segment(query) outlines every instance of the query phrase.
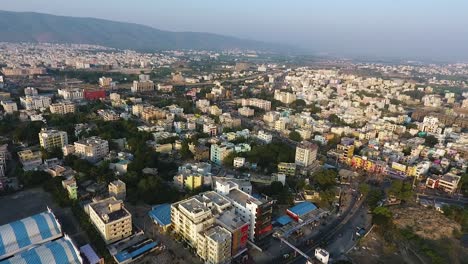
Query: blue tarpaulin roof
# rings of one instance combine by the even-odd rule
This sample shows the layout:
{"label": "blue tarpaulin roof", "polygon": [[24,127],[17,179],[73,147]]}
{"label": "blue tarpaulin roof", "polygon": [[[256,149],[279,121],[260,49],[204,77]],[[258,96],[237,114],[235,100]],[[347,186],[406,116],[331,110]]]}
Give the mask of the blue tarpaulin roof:
{"label": "blue tarpaulin roof", "polygon": [[68,238],[62,238],[57,240],[46,243],[40,246],[23,252],[13,257],[6,260],[0,262],[0,264],[20,264],[29,263],[40,264],[42,263],[47,264],[78,264],[83,263],[76,249],[72,243]]}
{"label": "blue tarpaulin roof", "polygon": [[306,214],[318,208],[312,203],[310,202],[302,202],[298,204],[287,210],[298,216],[301,216]]}
{"label": "blue tarpaulin roof", "polygon": [[0,259],[2,259],[18,253],[28,248],[33,245],[37,245],[62,236],[61,228],[52,212],[44,212],[39,214],[0,226]]}
{"label": "blue tarpaulin roof", "polygon": [[171,205],[169,204],[160,204],[162,205],[158,205],[154,206],[152,210],[148,213],[151,218],[156,221],[159,225],[163,226],[170,225],[171,223]]}
{"label": "blue tarpaulin roof", "polygon": [[283,215],[279,217],[276,220],[276,222],[280,223],[279,224],[284,226],[285,225],[291,222],[292,220],[289,216],[285,215]]}

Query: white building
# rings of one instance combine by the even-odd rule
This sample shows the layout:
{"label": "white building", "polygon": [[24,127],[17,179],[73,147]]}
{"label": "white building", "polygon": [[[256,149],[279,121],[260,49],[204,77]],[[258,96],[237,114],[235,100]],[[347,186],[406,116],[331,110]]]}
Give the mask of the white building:
{"label": "white building", "polygon": [[18,111],[18,108],[16,102],[8,100],[9,101],[1,101],[1,104],[5,112],[9,114],[13,114],[13,113]]}
{"label": "white building", "polygon": [[67,102],[63,102],[51,104],[49,107],[50,107],[50,112],[53,114],[57,114],[62,115],[70,113],[75,113],[76,109],[76,108],[75,104],[69,101]]}
{"label": "white building", "polygon": [[235,157],[233,162],[233,166],[236,168],[240,168],[244,166],[245,164],[245,158],[243,157]]}
{"label": "white building", "polygon": [[20,104],[27,110],[39,110],[43,109],[48,108],[51,103],[51,98],[43,96],[27,96],[23,97],[20,97]]}
{"label": "white building", "polygon": [[58,95],[64,99],[67,100],[80,100],[84,99],[84,90],[79,88],[61,88],[63,89],[58,89]]}
{"label": "white building", "polygon": [[296,165],[306,167],[312,164],[316,159],[317,154],[318,146],[310,142],[304,141],[296,147],[295,162]]}
{"label": "white building", "polygon": [[328,264],[329,260],[329,253],[325,250],[321,248],[316,248],[315,251],[315,258],[321,262],[323,264]]}
{"label": "white building", "polygon": [[34,96],[38,95],[38,90],[36,88],[30,87],[28,87],[24,89],[24,92],[25,96]]}
{"label": "white building", "polygon": [[267,143],[267,144],[272,142],[272,138],[273,138],[271,134],[267,133],[262,130],[260,130],[257,135],[257,138],[262,141],[266,143]]}
{"label": "white building", "polygon": [[241,107],[243,108],[239,108],[238,111],[240,115],[248,117],[254,116],[254,111],[255,113],[254,109],[247,107]]}
{"label": "white building", "polygon": [[102,139],[98,137],[91,137],[85,139],[79,140],[74,143],[75,150],[75,154],[90,161],[95,162],[105,157],[109,152],[109,148],[108,141]]}
{"label": "white building", "polygon": [[40,133],[39,134],[39,138],[40,146],[45,149],[59,148],[63,148],[64,146],[68,144],[68,137],[66,132],[64,131],[52,130],[42,129]]}

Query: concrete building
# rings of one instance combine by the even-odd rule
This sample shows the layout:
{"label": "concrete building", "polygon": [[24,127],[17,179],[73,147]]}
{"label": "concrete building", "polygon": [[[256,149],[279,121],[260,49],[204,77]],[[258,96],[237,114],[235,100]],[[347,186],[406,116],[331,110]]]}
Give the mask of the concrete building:
{"label": "concrete building", "polygon": [[295,162],[295,164],[299,166],[306,167],[310,165],[315,161],[317,156],[318,147],[317,145],[307,141],[304,141],[296,147]]}
{"label": "concrete building", "polygon": [[285,104],[289,104],[294,102],[295,100],[296,102],[296,94],[288,92],[283,92],[279,90],[275,90],[274,97],[274,99],[280,101]]}
{"label": "concrete building", "polygon": [[111,197],[106,199],[95,202],[88,205],[90,220],[97,229],[107,245],[117,241],[118,241],[124,238],[129,237],[132,233],[132,218],[130,213],[124,206],[123,201],[115,199],[115,197]]}
{"label": "concrete building", "polygon": [[30,87],[28,87],[24,89],[24,92],[25,96],[34,96],[38,95],[38,90],[36,88]]}
{"label": "concrete building", "polygon": [[240,168],[244,166],[245,164],[245,158],[243,157],[235,157],[233,161],[233,166],[236,168]]}
{"label": "concrete building", "polygon": [[254,110],[254,109],[247,107],[241,107],[243,108],[239,108],[238,111],[240,115],[248,117],[254,116],[255,111]]}
{"label": "concrete building", "polygon": [[12,114],[18,111],[18,108],[16,102],[8,100],[6,101],[1,101],[1,104],[5,112],[9,114]]}
{"label": "concrete building", "polygon": [[111,87],[112,82],[112,78],[106,77],[102,76],[104,77],[99,78],[99,86],[102,87]]}
{"label": "concrete building", "polygon": [[75,113],[76,109],[76,108],[75,104],[69,101],[68,102],[64,102],[56,103],[50,105],[50,110],[52,114],[57,114],[62,115],[70,113]]}
{"label": "concrete building", "polygon": [[50,97],[42,96],[27,96],[23,97],[20,97],[20,104],[27,110],[39,110],[48,108],[51,103],[51,99]]}
{"label": "concrete building", "polygon": [[278,169],[278,173],[280,173],[284,174],[288,176],[294,176],[296,173],[296,165],[297,164],[293,163],[280,162],[277,167]]}
{"label": "concrete building", "polygon": [[133,86],[132,84],[131,91],[134,93],[141,92],[145,92],[152,91],[155,89],[155,85],[154,82],[150,80],[149,75],[146,75],[143,74],[139,75],[139,80],[137,81],[133,81]]}
{"label": "concrete building", "polygon": [[242,102],[242,106],[251,106],[256,107],[262,109],[266,111],[270,111],[271,109],[271,102],[266,100],[255,98],[251,98],[247,99],[242,99],[241,104]]}
{"label": "concrete building", "polygon": [[42,129],[40,133],[39,134],[39,138],[40,146],[43,148],[48,150],[54,148],[58,148],[62,149],[64,146],[68,144],[68,137],[66,132],[64,131],[52,130]]}
{"label": "concrete building", "polygon": [[262,130],[260,130],[257,135],[257,138],[265,143],[271,143],[273,136],[271,134],[267,133]]}
{"label": "concrete building", "polygon": [[219,165],[222,165],[223,161],[228,155],[234,151],[235,150],[231,147],[224,144],[219,144],[221,145],[216,144],[212,144],[211,146],[210,153],[210,160],[215,163]]}
{"label": "concrete building", "polygon": [[34,152],[28,149],[28,150],[19,151],[17,154],[21,163],[23,166],[23,170],[26,171],[33,170],[40,166],[42,163],[42,155],[40,151],[38,151]]}
{"label": "concrete building", "polygon": [[126,185],[123,181],[119,180],[115,180],[115,181],[110,182],[108,186],[109,196],[116,198],[118,200],[120,200],[125,201],[126,197]]}
{"label": "concrete building", "polygon": [[92,162],[95,162],[105,157],[109,152],[109,148],[108,141],[102,139],[98,137],[89,137],[91,138],[82,139],[75,142],[74,143],[75,150],[75,154]]}
{"label": "concrete building", "polygon": [[328,264],[329,260],[329,253],[325,250],[321,248],[316,248],[315,251],[315,255],[314,255],[317,260],[318,260],[323,264]]}
{"label": "concrete building", "polygon": [[222,263],[230,263],[231,255],[231,233],[226,229],[220,226],[216,225],[200,233],[198,237],[197,250],[197,254],[207,263],[211,263],[215,264]]}
{"label": "concrete building", "polygon": [[80,100],[84,99],[84,90],[79,88],[64,88],[62,89],[58,89],[58,95],[64,99],[67,100]]}

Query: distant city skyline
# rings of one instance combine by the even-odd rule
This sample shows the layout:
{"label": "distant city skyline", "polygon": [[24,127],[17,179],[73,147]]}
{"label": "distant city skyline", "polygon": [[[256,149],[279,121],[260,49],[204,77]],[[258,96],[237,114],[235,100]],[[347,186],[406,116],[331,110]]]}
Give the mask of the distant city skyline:
{"label": "distant city skyline", "polygon": [[142,24],[165,30],[207,32],[278,43],[290,44],[315,54],[376,58],[426,59],[456,61],[468,61],[468,55],[468,1],[454,0],[449,2],[430,0],[415,0],[411,1],[393,0],[373,1],[369,0],[349,1],[308,1],[304,0],[276,1],[259,0],[255,1],[228,1],[200,0],[195,2],[185,0],[163,1],[136,0],[132,1],[114,0],[89,1],[91,0],[71,1],[65,5],[60,0],[28,1],[4,1],[0,9],[11,11],[29,11],[68,16],[91,17]]}

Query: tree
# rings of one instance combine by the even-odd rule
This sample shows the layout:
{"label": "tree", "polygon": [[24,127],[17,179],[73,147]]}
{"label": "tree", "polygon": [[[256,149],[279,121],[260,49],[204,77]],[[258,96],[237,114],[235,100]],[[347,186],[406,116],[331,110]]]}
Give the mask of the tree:
{"label": "tree", "polygon": [[234,152],[229,153],[225,158],[224,158],[222,162],[224,166],[228,167],[232,167],[233,166],[234,158],[236,157],[236,153]]}
{"label": "tree", "polygon": [[189,145],[187,140],[183,140],[181,148],[180,153],[183,159],[188,159],[193,158],[193,155],[189,148]]}
{"label": "tree", "polygon": [[423,143],[427,146],[432,148],[433,147],[437,144],[438,144],[438,140],[435,136],[431,135],[427,135],[425,138],[425,143]]}
{"label": "tree", "polygon": [[312,176],[311,180],[319,186],[321,190],[325,190],[329,189],[337,184],[336,181],[337,174],[336,171],[330,170],[321,170],[319,171],[314,173]]}
{"label": "tree", "polygon": [[373,216],[373,223],[378,225],[385,226],[389,224],[393,216],[392,212],[386,207],[378,206],[380,207],[376,207],[372,212]]}
{"label": "tree", "polygon": [[370,189],[369,194],[368,192],[367,200],[368,206],[372,209],[376,208],[381,200],[385,197],[384,196],[383,192],[379,189]]}
{"label": "tree", "polygon": [[369,194],[370,190],[370,186],[368,184],[364,183],[360,183],[358,187],[359,192],[364,196],[367,196]]}
{"label": "tree", "polygon": [[413,194],[412,187],[413,186],[409,183],[404,182],[400,180],[394,180],[391,185],[390,189],[389,190],[389,194],[393,195],[399,199],[403,200],[407,200],[411,198]]}
{"label": "tree", "polygon": [[278,181],[273,181],[270,185],[270,189],[271,195],[278,195],[283,191],[284,187],[282,183]]}
{"label": "tree", "polygon": [[300,133],[297,132],[297,131],[293,131],[289,133],[289,139],[294,140],[292,141],[300,142],[302,141],[302,137],[301,137]]}

